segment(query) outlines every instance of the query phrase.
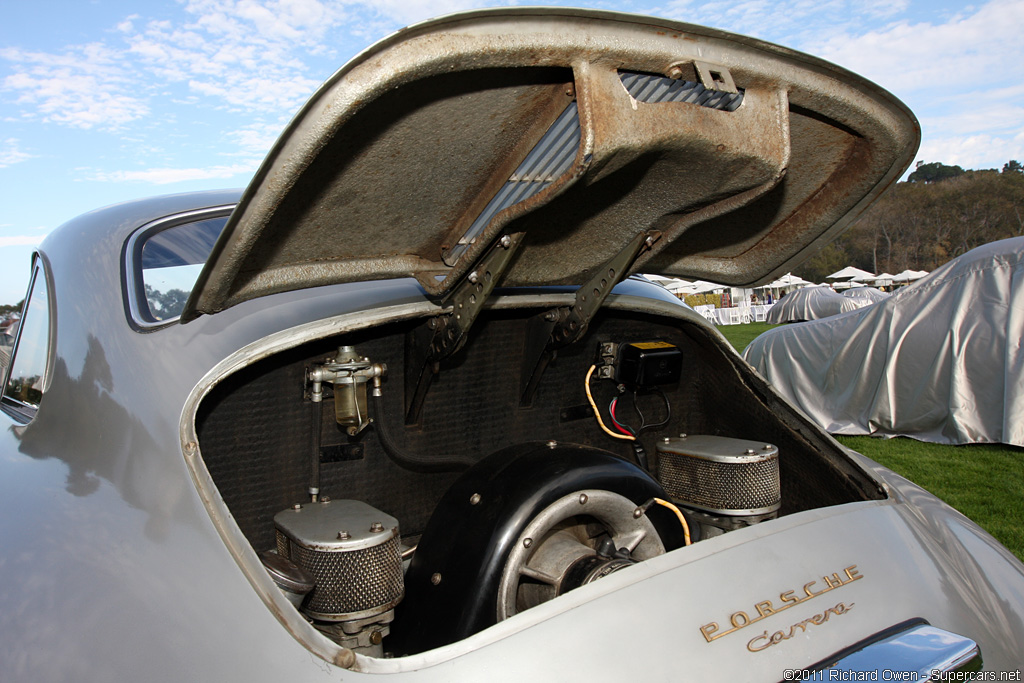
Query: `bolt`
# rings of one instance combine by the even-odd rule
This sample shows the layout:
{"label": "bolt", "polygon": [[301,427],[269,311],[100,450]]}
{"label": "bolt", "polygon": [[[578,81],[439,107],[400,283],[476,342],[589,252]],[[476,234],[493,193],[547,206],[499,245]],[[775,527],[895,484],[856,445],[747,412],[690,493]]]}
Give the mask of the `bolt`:
{"label": "bolt", "polygon": [[633,518],[635,519],[639,519],[642,515],[643,517],[644,512],[642,508],[638,506],[634,509],[633,514]]}
{"label": "bolt", "polygon": [[191,441],[185,444],[185,451],[190,454],[196,453],[197,448],[197,444]]}
{"label": "bolt", "polygon": [[546,446],[550,449],[553,449],[557,447],[557,442],[558,441],[550,440],[546,442]]}
{"label": "bolt", "polygon": [[581,493],[579,497],[579,502],[582,506],[588,502],[588,497],[585,493]]}
{"label": "bolt", "polygon": [[475,284],[478,282],[479,278],[477,271],[474,271],[469,274],[468,279],[470,283]]}
{"label": "bolt", "polygon": [[751,455],[755,454],[755,450],[753,449],[746,449],[745,452],[746,455]]}
{"label": "bolt", "polygon": [[370,637],[370,642],[375,645],[381,644],[383,637],[380,631],[374,631]]}
{"label": "bolt", "polygon": [[762,449],[768,451],[773,449],[773,446],[770,444],[765,444]]}
{"label": "bolt", "polygon": [[533,539],[531,538],[528,538],[524,539],[523,544],[524,548],[529,548],[531,547],[533,543]]}
{"label": "bolt", "polygon": [[330,497],[325,495],[321,497],[321,503],[330,503],[331,501]]}
{"label": "bolt", "polygon": [[511,245],[511,238],[507,235],[503,235],[500,241],[500,245],[507,250]]}
{"label": "bolt", "polygon": [[297,511],[302,509],[302,505],[300,504],[294,504],[292,509]]}
{"label": "bolt", "polygon": [[381,522],[373,522],[369,530],[374,533],[378,533],[384,531],[384,528]]}
{"label": "bolt", "polygon": [[663,443],[668,444],[671,442],[671,438],[669,437],[665,437],[662,439]]}
{"label": "bolt", "polygon": [[480,494],[476,493],[475,493],[471,495],[470,500],[470,504],[472,505],[476,505],[480,503],[481,499],[481,498]]}
{"label": "bolt", "polygon": [[442,575],[439,573],[433,573],[430,579],[431,583],[436,586],[440,584],[442,580]]}
{"label": "bolt", "polygon": [[680,439],[684,439],[687,438],[687,434],[683,433],[682,432],[679,436]]}
{"label": "bolt", "polygon": [[681,79],[683,75],[682,69],[678,66],[673,66],[668,69],[667,76],[672,79]]}
{"label": "bolt", "polygon": [[350,536],[349,532],[343,530],[343,531],[338,532],[337,537],[338,540],[347,540],[351,537]]}

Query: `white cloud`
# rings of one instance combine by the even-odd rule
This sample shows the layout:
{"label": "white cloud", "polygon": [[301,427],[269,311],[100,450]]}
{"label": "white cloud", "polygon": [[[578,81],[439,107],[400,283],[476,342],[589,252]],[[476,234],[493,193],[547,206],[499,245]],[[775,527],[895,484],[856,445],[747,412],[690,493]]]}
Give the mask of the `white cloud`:
{"label": "white cloud", "polygon": [[860,73],[890,89],[902,91],[924,90],[950,93],[1003,87],[1009,83],[1019,83],[1024,75],[1024,43],[1019,39],[1024,22],[1024,0],[992,0],[968,13],[957,14],[944,23],[898,21],[883,28],[858,35],[844,34],[810,47],[814,53]]}
{"label": "white cloud", "polygon": [[16,236],[0,236],[0,247],[25,246],[38,246],[46,235],[18,235]]}
{"label": "white cloud", "polygon": [[160,185],[180,182],[213,179],[227,179],[245,176],[244,181],[248,182],[248,177],[252,175],[258,167],[258,163],[238,163],[240,164],[216,166],[204,168],[156,168],[134,171],[115,171],[111,172],[97,171],[90,174],[87,179],[102,182],[139,182]]}
{"label": "white cloud", "polygon": [[284,123],[253,123],[229,134],[229,137],[236,141],[243,154],[257,155],[261,160],[284,130]]}
{"label": "white cloud", "polygon": [[937,136],[924,139],[916,159],[928,162],[938,161],[947,165],[958,165],[967,169],[992,168],[999,169],[1010,159],[1024,160],[1024,132],[1010,138],[1001,138],[986,134],[955,136]]}
{"label": "white cloud", "polygon": [[380,20],[394,24],[389,30],[432,18],[456,12],[485,7],[506,6],[521,4],[512,0],[501,0],[489,2],[478,0],[350,0],[347,5],[363,14],[369,14]]}
{"label": "white cloud", "polygon": [[0,168],[4,168],[30,159],[33,155],[27,153],[20,150],[18,140],[13,138],[9,138],[5,140],[0,140]]}
{"label": "white cloud", "polygon": [[72,48],[61,54],[53,54],[9,48],[0,50],[0,58],[13,63],[13,72],[2,81],[0,88],[18,93],[16,103],[34,106],[41,120],[83,129],[96,128],[116,129],[129,122],[146,116],[149,112],[147,105],[133,94],[128,74],[118,62],[118,54],[98,42]]}

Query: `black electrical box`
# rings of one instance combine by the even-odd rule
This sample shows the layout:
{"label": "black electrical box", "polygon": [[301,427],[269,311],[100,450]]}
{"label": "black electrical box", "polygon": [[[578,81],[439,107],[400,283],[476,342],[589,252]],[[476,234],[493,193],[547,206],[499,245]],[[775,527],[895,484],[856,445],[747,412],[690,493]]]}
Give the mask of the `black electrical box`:
{"label": "black electrical box", "polygon": [[680,378],[682,365],[682,351],[674,345],[663,341],[620,343],[617,363],[615,381],[632,389],[647,388],[676,383]]}

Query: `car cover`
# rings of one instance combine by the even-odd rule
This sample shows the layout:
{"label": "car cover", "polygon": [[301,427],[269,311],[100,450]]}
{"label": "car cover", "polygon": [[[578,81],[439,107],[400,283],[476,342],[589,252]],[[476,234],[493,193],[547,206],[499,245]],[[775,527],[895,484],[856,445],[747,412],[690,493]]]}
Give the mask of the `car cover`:
{"label": "car cover", "polygon": [[789,293],[778,301],[767,313],[766,322],[776,324],[816,320],[855,310],[873,302],[863,298],[849,298],[838,294],[827,287],[818,286],[802,288]]}
{"label": "car cover", "polygon": [[869,307],[826,319],[777,328],[759,336],[746,349],[743,356],[780,392],[830,433],[849,435],[902,435],[925,441],[952,444],[1000,442],[1024,447],[1024,355],[1020,350],[1024,324],[1024,238],[1014,238],[982,246],[950,262],[914,284]]}

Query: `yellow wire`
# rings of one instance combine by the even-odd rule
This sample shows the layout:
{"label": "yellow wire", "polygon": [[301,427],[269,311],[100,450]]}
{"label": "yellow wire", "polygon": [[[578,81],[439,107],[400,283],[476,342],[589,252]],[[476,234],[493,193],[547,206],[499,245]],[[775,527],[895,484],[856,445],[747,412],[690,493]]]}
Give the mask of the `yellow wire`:
{"label": "yellow wire", "polygon": [[691,543],[690,530],[687,521],[679,509],[674,504],[659,498],[652,499],[658,504],[668,508],[675,513],[684,529],[684,535],[685,545],[690,545]]}
{"label": "yellow wire", "polygon": [[590,388],[590,379],[597,365],[592,365],[586,375],[585,382],[585,389],[587,398],[592,408],[598,423],[602,430],[612,437],[625,440],[635,441],[636,437],[629,435],[619,434],[606,427],[600,414],[600,412],[593,398]]}

